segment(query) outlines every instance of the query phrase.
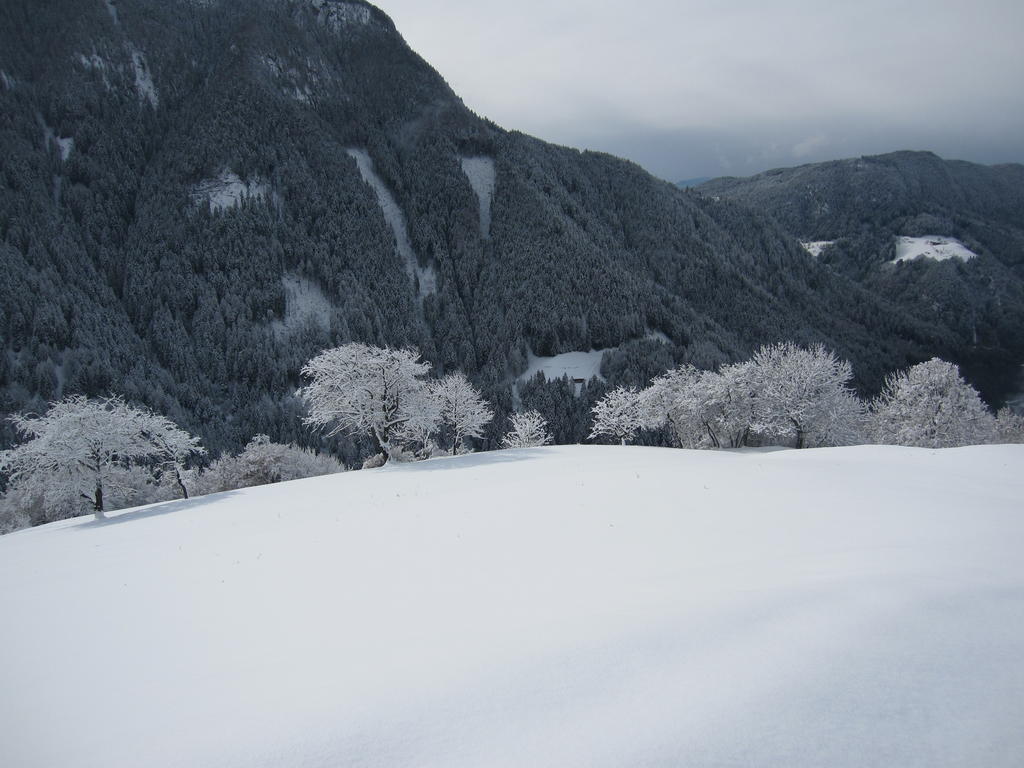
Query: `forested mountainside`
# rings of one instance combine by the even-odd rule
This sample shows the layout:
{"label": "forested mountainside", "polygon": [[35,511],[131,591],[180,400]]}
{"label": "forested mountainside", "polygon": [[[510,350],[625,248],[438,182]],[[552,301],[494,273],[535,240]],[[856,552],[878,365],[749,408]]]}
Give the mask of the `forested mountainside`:
{"label": "forested mountainside", "polygon": [[1024,166],[1017,164],[990,166],[943,159],[930,152],[899,152],[769,171],[749,178],[719,178],[700,185],[698,191],[712,199],[727,199],[767,214],[819,256],[818,261],[932,325],[942,336],[954,338],[954,356],[991,402],[997,402],[1021,382],[1017,379],[1024,356]]}
{"label": "forested mountainside", "polygon": [[[860,388],[875,389],[886,371],[935,355],[964,360],[961,323],[939,323],[890,292],[882,296],[855,271],[813,258],[772,218],[742,205],[682,191],[627,162],[606,155],[553,146],[479,119],[405,43],[383,12],[358,0],[4,0],[0,19],[0,413],[44,406],[45,401],[71,393],[116,393],[153,407],[200,436],[210,449],[239,448],[255,433],[308,443],[294,392],[301,364],[323,348],[348,340],[419,347],[438,373],[463,368],[496,406],[495,433],[503,432],[516,378],[532,355],[605,348],[607,383],[640,383],[674,363],[688,360],[702,367],[746,356],[758,344],[784,339],[824,342],[853,362]],[[519,403],[545,411],[560,441],[583,439],[587,409],[603,383],[574,398],[571,384],[529,382],[515,389]],[[4,423],[0,446],[12,439]]]}

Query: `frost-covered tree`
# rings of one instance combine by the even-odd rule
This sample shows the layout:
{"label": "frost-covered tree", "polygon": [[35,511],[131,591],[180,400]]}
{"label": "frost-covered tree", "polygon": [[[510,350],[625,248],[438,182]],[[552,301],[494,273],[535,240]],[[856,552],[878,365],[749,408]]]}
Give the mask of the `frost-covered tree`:
{"label": "frost-covered tree", "polygon": [[878,443],[934,448],[951,447],[992,442],[996,435],[996,420],[986,408],[977,391],[961,377],[957,365],[935,358],[889,376],[880,394],[871,405],[872,434]]}
{"label": "frost-covered tree", "polygon": [[440,407],[440,416],[442,423],[448,427],[452,434],[452,456],[463,449],[464,440],[468,437],[478,438],[482,436],[484,427],[493,419],[494,414],[488,403],[462,372],[455,372],[437,381],[433,388],[433,393]]}
{"label": "frost-covered tree", "polygon": [[677,445],[685,448],[734,447],[745,445],[751,433],[757,431],[754,393],[756,388],[752,365],[748,362],[722,366],[719,372],[701,371],[689,364],[669,371],[656,379],[644,393],[645,419],[652,426],[667,425]]}
{"label": "frost-covered tree", "polygon": [[547,422],[539,412],[532,410],[513,414],[509,418],[511,429],[502,439],[502,445],[506,448],[518,448],[537,447],[550,443],[552,439],[547,429]]}
{"label": "frost-covered tree", "polygon": [[346,467],[333,457],[291,444],[274,443],[265,435],[255,435],[242,452],[235,456],[221,456],[193,480],[195,492],[200,495],[335,473],[344,471]]}
{"label": "frost-covered tree", "polygon": [[762,346],[752,357],[754,392],[754,421],[757,431],[767,438],[795,439],[796,447],[854,444],[863,438],[864,408],[850,386],[853,376],[851,365],[820,344],[804,348],[790,342]]}
{"label": "frost-covered tree", "polygon": [[129,497],[134,493],[133,482],[126,474],[135,464],[147,465],[168,460],[181,461],[202,451],[198,441],[161,416],[145,409],[129,406],[118,396],[96,399],[76,395],[54,402],[44,415],[19,414],[10,418],[16,430],[26,442],[0,455],[0,470],[8,476],[13,487],[45,485],[44,495],[65,499],[73,497],[87,501],[97,516],[101,518],[108,505],[104,495],[113,492]]}
{"label": "frost-covered tree", "polygon": [[645,410],[641,393],[634,389],[620,386],[610,391],[592,407],[593,427],[589,437],[593,439],[607,434],[617,439],[624,445],[645,425]]}
{"label": "frost-covered tree", "polygon": [[390,458],[398,446],[394,444],[403,427],[415,420],[422,420],[432,406],[432,396],[423,378],[430,369],[430,364],[421,361],[418,350],[384,348],[358,343],[350,343],[323,352],[305,364],[301,374],[310,382],[298,392],[309,408],[304,423],[314,428],[325,429],[328,436],[343,433],[368,435],[374,439],[385,461]]}
{"label": "frost-covered tree", "polygon": [[1017,443],[1024,443],[1024,416],[1009,407],[1004,407],[997,412],[995,428],[996,432],[995,441],[1002,444]]}

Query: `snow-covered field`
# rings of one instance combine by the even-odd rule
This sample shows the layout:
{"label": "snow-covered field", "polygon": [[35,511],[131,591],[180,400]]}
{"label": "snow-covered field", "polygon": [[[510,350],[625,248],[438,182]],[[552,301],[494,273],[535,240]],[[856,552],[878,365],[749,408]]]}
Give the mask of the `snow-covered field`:
{"label": "snow-covered field", "polygon": [[966,262],[978,255],[957,240],[952,238],[932,235],[923,237],[898,237],[896,245],[896,256],[892,263],[915,260],[923,258],[938,261],[944,261],[950,259],[959,259]]}
{"label": "snow-covered field", "polygon": [[116,513],[107,521],[70,520],[0,538],[0,765],[7,766],[558,766],[1021,766],[1024,757],[1024,445],[935,450],[877,447],[790,451],[718,452],[579,446],[495,452],[306,480]]}
{"label": "snow-covered field", "polygon": [[807,242],[801,241],[801,246],[813,257],[817,258],[823,252],[825,248],[834,243],[836,241],[809,241]]}
{"label": "snow-covered field", "polygon": [[535,376],[538,372],[542,372],[548,381],[553,381],[567,375],[570,379],[581,379],[588,381],[594,377],[601,379],[600,368],[602,357],[607,349],[569,352],[553,356],[541,357],[530,354],[526,371],[519,377],[519,381],[527,381]]}

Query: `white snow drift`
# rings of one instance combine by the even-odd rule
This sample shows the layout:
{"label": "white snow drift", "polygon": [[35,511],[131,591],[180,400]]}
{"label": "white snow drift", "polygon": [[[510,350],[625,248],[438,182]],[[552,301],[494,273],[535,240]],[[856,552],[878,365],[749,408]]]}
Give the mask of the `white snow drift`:
{"label": "white snow drift", "polygon": [[722,765],[767,766],[1018,766],[1024,763],[1024,509],[1024,446],[984,446],[936,451],[878,447],[742,453],[607,447],[562,447],[502,451],[286,483],[116,513],[105,524],[84,518],[0,537],[0,764],[7,766],[527,766]]}
{"label": "white snow drift", "polygon": [[932,235],[921,237],[910,237],[902,236],[897,239],[895,263],[920,259],[928,259],[936,261],[943,261],[951,259],[958,259],[965,262],[977,257],[977,254],[968,249],[965,245],[956,239],[941,236]]}

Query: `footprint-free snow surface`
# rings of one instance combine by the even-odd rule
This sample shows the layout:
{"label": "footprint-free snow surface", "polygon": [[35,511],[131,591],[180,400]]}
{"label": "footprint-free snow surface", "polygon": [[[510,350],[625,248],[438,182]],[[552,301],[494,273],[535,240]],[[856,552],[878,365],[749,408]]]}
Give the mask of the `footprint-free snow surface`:
{"label": "footprint-free snow surface", "polygon": [[901,766],[1024,766],[1024,445],[936,450],[876,447],[770,452],[696,452],[626,447],[564,447],[495,452],[300,481],[115,513],[105,522],[70,520],[0,538],[0,766],[245,766]]}

